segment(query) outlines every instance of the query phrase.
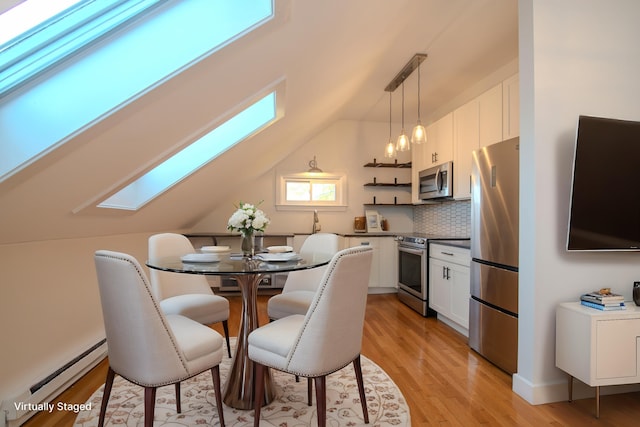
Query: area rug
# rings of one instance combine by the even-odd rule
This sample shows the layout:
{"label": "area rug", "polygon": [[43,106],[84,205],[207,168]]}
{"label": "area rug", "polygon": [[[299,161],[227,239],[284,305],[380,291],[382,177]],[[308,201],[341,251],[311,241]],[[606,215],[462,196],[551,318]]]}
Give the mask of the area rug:
{"label": "area rug", "polygon": [[[351,365],[327,377],[327,425],[332,427],[379,426],[411,426],[409,408],[401,392],[388,375],[372,361],[362,355],[361,360],[370,424],[364,424],[355,375]],[[219,426],[211,374],[206,372],[182,383],[181,388],[182,414],[176,412],[174,386],[168,386],[157,389],[154,426]],[[273,378],[276,388],[276,399],[262,409],[260,426],[287,427],[316,426],[315,392],[313,406],[307,406],[307,387],[306,378],[297,383],[294,376],[276,371],[272,371]],[[110,397],[105,426],[142,426],[144,422],[144,393],[142,388],[116,376]],[[104,385],[89,398],[90,409],[79,413],[74,426],[91,427],[97,426]],[[234,427],[253,426],[253,411],[238,410],[224,405],[225,426]],[[224,385],[232,360],[224,356],[221,366],[221,378]]]}

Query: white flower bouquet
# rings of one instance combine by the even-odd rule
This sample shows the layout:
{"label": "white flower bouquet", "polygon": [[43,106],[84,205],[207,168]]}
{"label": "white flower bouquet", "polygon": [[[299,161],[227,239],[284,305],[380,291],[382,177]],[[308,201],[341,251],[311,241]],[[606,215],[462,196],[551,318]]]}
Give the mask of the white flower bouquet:
{"label": "white flower bouquet", "polygon": [[263,211],[257,208],[255,205],[246,203],[240,202],[239,207],[232,215],[229,219],[227,228],[232,231],[238,231],[244,236],[252,235],[256,232],[263,232],[269,223],[269,220]]}

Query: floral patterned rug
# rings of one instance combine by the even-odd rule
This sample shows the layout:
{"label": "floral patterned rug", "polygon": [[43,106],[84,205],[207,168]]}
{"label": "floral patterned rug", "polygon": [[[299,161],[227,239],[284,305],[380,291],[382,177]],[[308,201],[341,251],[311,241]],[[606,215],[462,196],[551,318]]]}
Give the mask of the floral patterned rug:
{"label": "floral patterned rug", "polygon": [[[181,383],[182,414],[176,413],[174,387],[167,386],[157,389],[154,426],[219,426],[211,375],[204,373]],[[401,392],[388,375],[372,361],[362,356],[362,366],[367,403],[371,427],[398,426],[411,426],[409,409]],[[276,386],[276,400],[262,409],[260,426],[289,427],[316,426],[316,405],[308,406],[306,402],[307,385],[304,377],[297,383],[293,375],[272,371],[273,379]],[[365,426],[358,391],[352,364],[343,369],[327,377],[327,425],[332,427],[349,426]],[[105,426],[142,426],[144,419],[144,401],[142,388],[116,376],[107,411]],[[90,427],[97,426],[103,388],[101,387],[90,397],[91,409],[78,414],[75,426]],[[253,412],[234,409],[224,405],[225,426],[240,427],[253,426]],[[229,357],[224,357],[220,367],[223,385],[231,363]]]}

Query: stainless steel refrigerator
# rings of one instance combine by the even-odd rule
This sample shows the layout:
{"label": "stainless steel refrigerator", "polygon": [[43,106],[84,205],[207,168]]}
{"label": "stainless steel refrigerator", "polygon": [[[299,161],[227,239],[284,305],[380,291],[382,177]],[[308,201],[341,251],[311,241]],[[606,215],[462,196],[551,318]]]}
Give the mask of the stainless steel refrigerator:
{"label": "stainless steel refrigerator", "polygon": [[507,373],[517,373],[518,319],[518,300],[519,182],[519,138],[514,138],[473,151],[472,173],[471,234],[471,293],[469,315],[469,346]]}

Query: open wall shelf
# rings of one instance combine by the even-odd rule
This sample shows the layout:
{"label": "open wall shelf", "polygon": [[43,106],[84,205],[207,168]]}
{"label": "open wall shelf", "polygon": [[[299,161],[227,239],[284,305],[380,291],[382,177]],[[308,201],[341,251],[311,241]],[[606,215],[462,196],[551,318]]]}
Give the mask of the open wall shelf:
{"label": "open wall shelf", "polygon": [[380,163],[376,161],[376,159],[371,163],[367,163],[363,166],[366,167],[374,167],[378,168],[382,167],[387,168],[411,168],[412,166],[411,162],[402,163],[398,163],[397,160],[393,163]]}

